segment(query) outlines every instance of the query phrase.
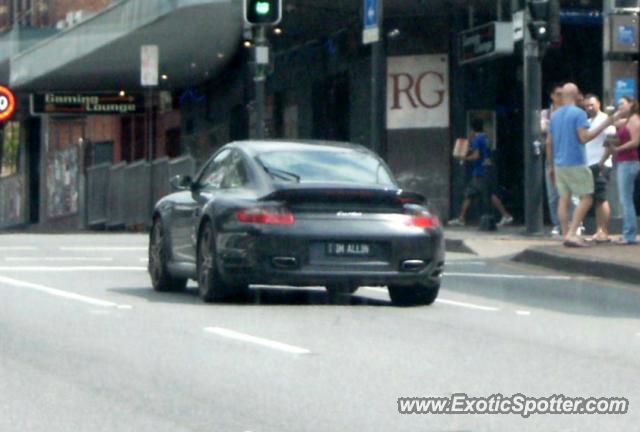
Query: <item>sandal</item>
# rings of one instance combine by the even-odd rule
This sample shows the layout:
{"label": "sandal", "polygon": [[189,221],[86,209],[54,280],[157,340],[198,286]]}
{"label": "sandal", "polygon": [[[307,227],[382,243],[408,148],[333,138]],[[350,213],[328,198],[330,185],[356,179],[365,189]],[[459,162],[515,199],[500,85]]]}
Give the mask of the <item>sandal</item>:
{"label": "sandal", "polygon": [[562,243],[565,247],[574,248],[585,248],[589,247],[589,245],[581,241],[570,240],[566,240]]}

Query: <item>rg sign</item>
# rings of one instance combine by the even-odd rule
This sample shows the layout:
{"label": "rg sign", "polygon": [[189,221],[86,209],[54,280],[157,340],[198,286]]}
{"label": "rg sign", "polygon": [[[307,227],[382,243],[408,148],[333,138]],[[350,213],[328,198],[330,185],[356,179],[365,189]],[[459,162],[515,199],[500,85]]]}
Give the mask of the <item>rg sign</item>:
{"label": "rg sign", "polygon": [[[400,73],[388,74],[393,84],[392,89],[393,98],[391,110],[402,109],[401,98],[404,94],[411,107],[416,108],[420,106],[429,109],[435,108],[442,104],[444,100],[445,90],[441,88],[445,85],[443,74],[435,71],[426,71],[415,77],[408,73]],[[426,96],[423,90],[429,90],[431,94]],[[433,87],[433,82],[438,83]]]}
{"label": "rg sign", "polygon": [[395,129],[428,128],[449,127],[448,55],[425,55],[417,56],[389,57],[388,62],[387,91],[387,129]]}

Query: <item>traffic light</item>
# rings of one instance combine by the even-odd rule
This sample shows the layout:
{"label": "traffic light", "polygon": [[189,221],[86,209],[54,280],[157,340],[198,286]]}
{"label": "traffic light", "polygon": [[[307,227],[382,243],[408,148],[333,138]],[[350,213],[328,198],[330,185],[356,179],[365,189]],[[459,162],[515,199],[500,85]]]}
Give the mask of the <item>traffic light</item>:
{"label": "traffic light", "polygon": [[282,20],[282,0],[244,0],[244,14],[245,22],[251,25],[264,25],[271,26],[276,25]]}
{"label": "traffic light", "polygon": [[560,9],[559,0],[528,0],[528,7],[531,19],[528,25],[531,37],[538,42],[551,43],[555,44],[561,42],[560,25]]}

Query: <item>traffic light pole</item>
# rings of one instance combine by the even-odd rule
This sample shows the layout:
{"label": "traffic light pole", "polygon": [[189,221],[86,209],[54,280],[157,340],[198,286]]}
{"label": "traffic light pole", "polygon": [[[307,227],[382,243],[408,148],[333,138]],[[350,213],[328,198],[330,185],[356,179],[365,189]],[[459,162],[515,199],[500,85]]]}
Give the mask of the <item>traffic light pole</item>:
{"label": "traffic light pole", "polygon": [[525,202],[525,219],[526,233],[530,235],[543,234],[544,169],[543,164],[544,145],[540,129],[540,113],[542,106],[542,81],[540,47],[539,42],[533,39],[528,31],[524,31],[524,85],[525,119],[524,147],[525,163],[525,182],[524,186]]}
{"label": "traffic light pole", "polygon": [[[255,133],[257,139],[265,139],[265,91],[268,63],[268,45],[266,35],[266,27],[262,25],[255,27],[255,51],[256,49],[254,84],[255,82],[255,98],[256,128]],[[261,58],[260,51],[267,49],[267,63],[266,66]]]}
{"label": "traffic light pole", "polygon": [[371,44],[371,71],[370,90],[371,94],[370,119],[370,127],[371,149],[383,158],[386,157],[384,145],[385,117],[386,106],[383,105],[386,98],[386,81],[385,79],[386,71],[385,38],[384,34],[383,5],[383,0],[378,0],[377,7],[378,25],[380,29],[380,39]]}

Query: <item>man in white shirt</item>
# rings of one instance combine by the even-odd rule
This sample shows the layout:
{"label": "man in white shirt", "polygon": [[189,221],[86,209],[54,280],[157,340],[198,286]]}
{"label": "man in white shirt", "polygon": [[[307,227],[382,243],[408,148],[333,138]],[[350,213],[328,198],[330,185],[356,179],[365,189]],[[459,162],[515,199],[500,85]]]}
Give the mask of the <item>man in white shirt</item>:
{"label": "man in white shirt", "polygon": [[[597,231],[593,237],[594,242],[610,242],[608,230],[610,217],[610,207],[607,198],[607,187],[611,170],[612,164],[611,158],[607,159],[602,167],[599,163],[606,149],[605,144],[608,136],[617,134],[615,127],[610,126],[601,133],[595,138],[585,144],[587,163],[592,171],[594,182],[594,198],[597,227]],[[587,94],[584,99],[585,109],[589,118],[590,130],[594,130],[603,123],[607,121],[608,116],[601,109],[601,103],[598,97],[593,94]]]}

